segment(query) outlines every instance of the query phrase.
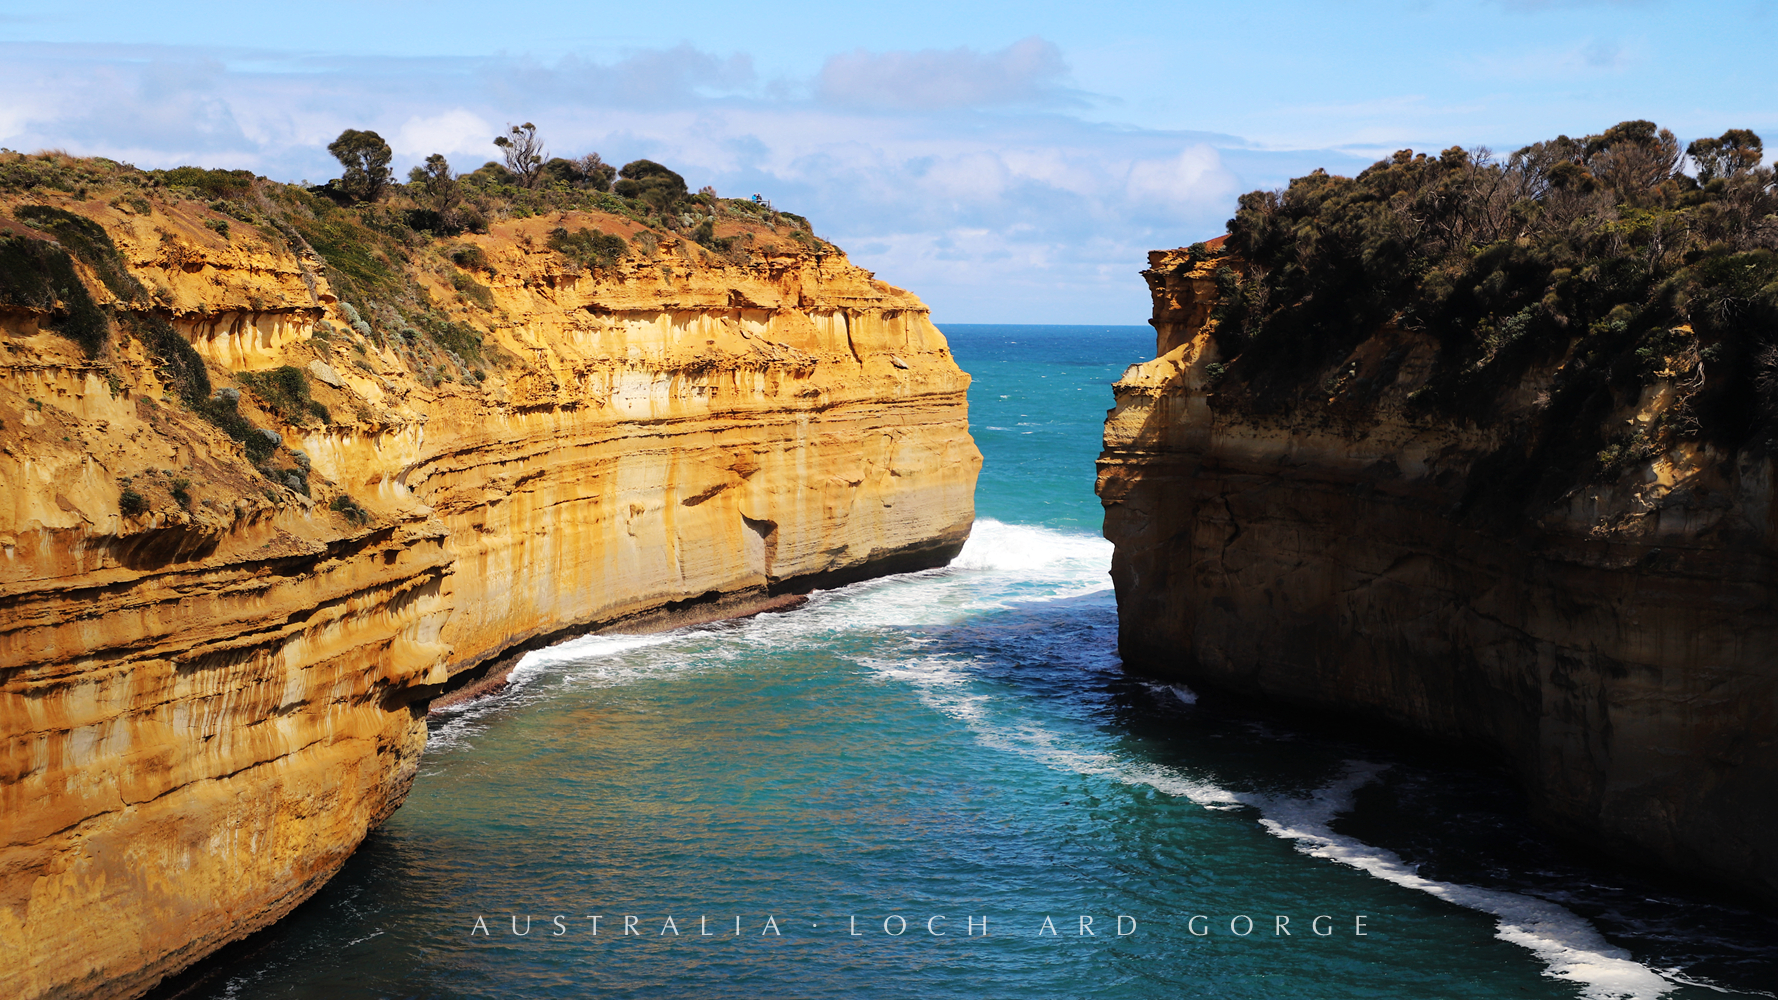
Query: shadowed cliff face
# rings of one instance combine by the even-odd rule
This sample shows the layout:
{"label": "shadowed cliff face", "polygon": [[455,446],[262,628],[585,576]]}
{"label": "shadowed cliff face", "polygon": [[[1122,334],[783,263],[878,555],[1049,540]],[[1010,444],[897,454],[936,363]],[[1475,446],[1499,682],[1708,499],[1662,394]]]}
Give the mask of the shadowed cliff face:
{"label": "shadowed cliff face", "polygon": [[[57,207],[102,225],[145,297],[129,302],[84,263],[75,268],[91,299],[114,316],[108,344],[94,355],[64,334],[71,295],[0,308],[0,856],[0,994],[131,996],[216,948],[279,918],[318,888],[406,794],[424,741],[428,701],[483,675],[494,681],[514,652],[578,630],[634,620],[687,602],[733,614],[815,584],[945,563],[968,536],[979,455],[967,432],[967,382],[917,298],[881,283],[815,241],[776,240],[763,223],[742,252],[716,255],[669,235],[592,272],[547,249],[554,228],[633,231],[624,219],[581,213],[508,222],[456,242],[482,249],[472,284],[418,253],[406,265],[443,311],[485,334],[478,360],[416,350],[415,332],[384,327],[371,302],[340,303],[322,257],[237,223],[232,239],[199,203],[167,200],[129,212],[100,200],[50,195]],[[238,390],[237,415],[279,437],[278,448],[234,439],[179,399],[178,375],[129,317],[158,316],[196,350],[220,399]],[[297,369],[312,407],[279,395],[270,375]],[[7,217],[0,236],[46,239]]]}
{"label": "shadowed cliff face", "polygon": [[[1549,385],[1574,358],[1553,357],[1498,393],[1495,416],[1478,424],[1411,403],[1437,363],[1438,346],[1429,336],[1385,327],[1366,338],[1287,402],[1256,406],[1218,358],[1210,309],[1215,265],[1176,251],[1150,255],[1161,357],[1126,371],[1107,421],[1098,482],[1114,556],[1122,657],[1132,668],[1300,705],[1340,709],[1490,749],[1515,764],[1544,820],[1619,856],[1778,898],[1778,618],[1773,615],[1773,465],[1766,442],[1728,453],[1706,443],[1677,441],[1604,483],[1551,463],[1548,442],[1586,430],[1549,409]],[[1588,419],[1615,427],[1654,427],[1704,381],[1673,361],[1636,400]],[[1569,478],[1553,502],[1542,485]]]}

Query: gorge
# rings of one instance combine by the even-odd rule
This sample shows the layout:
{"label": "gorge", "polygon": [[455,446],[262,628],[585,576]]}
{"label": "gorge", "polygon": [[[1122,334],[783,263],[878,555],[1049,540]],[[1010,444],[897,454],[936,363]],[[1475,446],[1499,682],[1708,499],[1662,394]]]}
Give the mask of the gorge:
{"label": "gorge", "polygon": [[875,280],[792,216],[710,197],[687,209],[709,223],[702,233],[621,200],[497,212],[486,233],[436,239],[383,206],[343,207],[319,193],[224,171],[144,172],[105,161],[5,154],[0,166],[0,498],[0,726],[8,745],[0,789],[0,988],[7,996],[128,996],[282,916],[313,893],[408,794],[434,703],[498,685],[518,654],[600,626],[653,627],[758,611],[814,587],[946,563],[969,536],[979,455],[967,429],[964,375],[916,297]]}

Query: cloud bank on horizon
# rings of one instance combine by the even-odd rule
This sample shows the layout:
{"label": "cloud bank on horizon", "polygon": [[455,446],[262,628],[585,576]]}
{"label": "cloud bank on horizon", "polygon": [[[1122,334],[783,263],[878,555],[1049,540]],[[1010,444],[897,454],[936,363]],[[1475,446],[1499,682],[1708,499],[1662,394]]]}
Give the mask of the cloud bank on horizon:
{"label": "cloud bank on horizon", "polygon": [[178,31],[119,4],[113,12],[0,17],[0,145],[16,149],[59,148],[157,167],[187,163],[249,168],[280,179],[321,181],[339,172],[324,146],[345,127],[376,129],[392,144],[400,171],[437,151],[466,171],[496,156],[491,140],[508,122],[535,121],[554,154],[657,159],[728,196],[760,193],[805,216],[858,262],[927,299],[939,321],[1137,323],[1146,318],[1145,252],[1220,234],[1239,193],[1320,168],[1351,173],[1395,148],[1491,145],[1502,150],[1559,133],[1596,131],[1624,118],[1652,117],[1688,138],[1733,127],[1772,128],[1778,88],[1764,62],[1736,62],[1754,29],[1776,27],[1764,0],[1701,17],[1655,0],[1406,0],[1355,7],[1274,2],[1233,12],[1143,5],[1095,14],[1074,6],[985,4],[967,15],[923,0],[836,20],[794,3],[763,20],[739,20],[731,8],[690,9],[665,28],[603,15],[596,21],[542,0],[514,0],[497,22],[451,0],[354,5],[322,0],[283,30],[260,30],[235,7],[194,1]]}

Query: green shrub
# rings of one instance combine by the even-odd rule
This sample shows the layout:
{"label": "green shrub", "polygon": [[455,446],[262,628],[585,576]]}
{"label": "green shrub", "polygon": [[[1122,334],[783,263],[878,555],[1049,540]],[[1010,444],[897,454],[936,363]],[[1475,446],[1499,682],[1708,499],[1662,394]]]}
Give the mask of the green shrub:
{"label": "green shrub", "polygon": [[300,423],[303,416],[311,414],[313,402],[306,372],[290,364],[261,372],[239,372],[236,377],[251,389],[263,404],[290,423]]}
{"label": "green shrub", "polygon": [[13,212],[20,221],[50,234],[68,251],[90,266],[109,290],[122,302],[129,303],[145,297],[145,289],[129,271],[125,262],[110,236],[100,225],[87,218],[48,205],[21,205]]}
{"label": "green shrub", "polygon": [[126,518],[133,518],[147,512],[149,504],[145,496],[133,488],[125,487],[120,494],[119,505],[122,516]]}
{"label": "green shrub", "polygon": [[474,244],[461,244],[451,249],[449,256],[453,263],[460,267],[472,269],[485,269],[489,266],[486,254],[481,246]]}
{"label": "green shrub", "polygon": [[189,510],[193,501],[189,491],[192,482],[187,478],[181,477],[173,480],[169,490],[171,496],[180,507]]}
{"label": "green shrub", "polygon": [[622,237],[584,228],[578,229],[571,233],[563,227],[558,227],[550,233],[547,242],[549,248],[569,259],[584,266],[609,269],[628,254],[629,245]]}
{"label": "green shrub", "polygon": [[466,298],[484,310],[491,311],[495,308],[491,289],[464,272],[455,272],[451,278],[453,287]]}
{"label": "green shrub", "polygon": [[230,226],[227,220],[217,219],[205,220],[205,226],[216,232],[225,240],[229,239],[230,235]]}
{"label": "green shrub", "polygon": [[109,334],[109,321],[93,300],[79,277],[69,253],[61,247],[40,239],[5,235],[0,237],[0,303],[50,313],[50,327],[82,347],[89,357],[96,357],[103,349]]}
{"label": "green shrub", "polygon": [[250,193],[256,178],[251,170],[238,170],[209,169],[193,166],[181,166],[166,170],[149,171],[149,175],[169,187],[181,187],[193,189],[211,199],[238,199]]}
{"label": "green shrub", "polygon": [[436,321],[428,324],[428,333],[431,339],[448,351],[454,352],[461,357],[480,359],[483,351],[483,333],[468,324],[449,321]]}
{"label": "green shrub", "polygon": [[401,270],[405,249],[398,241],[363,224],[357,211],[332,207],[323,202],[313,206],[317,213],[311,218],[295,212],[291,216],[291,225],[301,237],[326,263],[337,291],[358,299],[390,300],[398,298],[407,290],[409,279]]}
{"label": "green shrub", "polygon": [[135,313],[125,315],[124,322],[143,343],[151,357],[155,360],[158,374],[162,381],[170,385],[188,406],[198,408],[211,395],[211,384],[203,359],[189,341],[165,320],[153,313]]}
{"label": "green shrub", "polygon": [[340,494],[333,499],[329,505],[330,509],[341,514],[352,524],[359,525],[366,523],[370,520],[370,513],[350,496],[346,494]]}
{"label": "green shrub", "polygon": [[613,190],[622,197],[641,201],[662,212],[670,211],[687,197],[688,189],[683,176],[654,161],[639,159],[626,164],[619,172]]}

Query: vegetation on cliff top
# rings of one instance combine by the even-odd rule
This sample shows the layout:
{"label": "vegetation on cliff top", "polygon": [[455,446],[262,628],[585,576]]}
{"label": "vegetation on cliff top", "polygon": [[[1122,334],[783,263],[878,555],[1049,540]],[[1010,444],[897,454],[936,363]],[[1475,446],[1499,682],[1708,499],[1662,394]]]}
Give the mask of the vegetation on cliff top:
{"label": "vegetation on cliff top", "polygon": [[[1216,341],[1228,364],[1217,404],[1276,409],[1318,377],[1326,393],[1361,406],[1392,384],[1403,350],[1358,384],[1329,369],[1385,325],[1437,339],[1438,353],[1431,379],[1410,398],[1416,406],[1485,419],[1533,367],[1557,370],[1545,398],[1545,423],[1571,428],[1568,459],[1605,474],[1676,439],[1706,440],[1730,449],[1778,434],[1778,191],[1756,134],[1740,129],[1682,147],[1672,133],[1646,121],[1629,121],[1585,138],[1556,137],[1498,158],[1485,149],[1452,148],[1435,157],[1404,150],[1349,179],[1317,171],[1280,190],[1244,194],[1222,247],[1194,245],[1192,258],[1227,256],[1217,270]],[[1632,402],[1657,377],[1685,385],[1684,401],[1639,438],[1598,430],[1608,414]]]}
{"label": "vegetation on cliff top", "polygon": [[[0,194],[12,219],[0,221],[0,306],[45,314],[44,325],[68,337],[101,366],[114,365],[113,337],[134,338],[153,361],[160,381],[179,402],[241,444],[250,460],[275,482],[307,494],[306,468],[277,457],[279,436],[252,423],[231,380],[251,394],[263,410],[290,424],[329,423],[334,416],[309,393],[305,374],[292,366],[266,373],[214,373],[172,323],[170,291],[135,278],[104,225],[87,216],[110,209],[153,225],[163,263],[176,267],[198,257],[182,227],[199,222],[223,241],[254,243],[297,254],[305,272],[324,271],[349,330],[324,320],[315,324],[313,345],[321,360],[368,367],[366,349],[387,349],[426,386],[445,381],[481,384],[487,367],[516,361],[485,344],[486,331],[505,321],[485,277],[491,257],[474,238],[499,222],[574,211],[602,214],[592,227],[559,225],[534,248],[526,234],[517,237],[523,248],[556,252],[564,273],[611,271],[630,258],[652,262],[668,233],[687,241],[680,250],[715,267],[748,264],[772,241],[818,254],[831,251],[804,219],[759,200],[723,199],[708,187],[692,194],[681,175],[654,161],[638,160],[616,169],[594,152],[572,159],[548,157],[533,124],[512,127],[493,144],[504,158],[459,175],[441,153],[430,156],[400,184],[390,169],[391,150],[376,132],[347,129],[328,147],[342,163],[342,177],[321,185],[279,183],[246,171],[183,166],[161,171],[57,152],[28,155],[0,149]],[[719,224],[735,235],[717,237]]]}

